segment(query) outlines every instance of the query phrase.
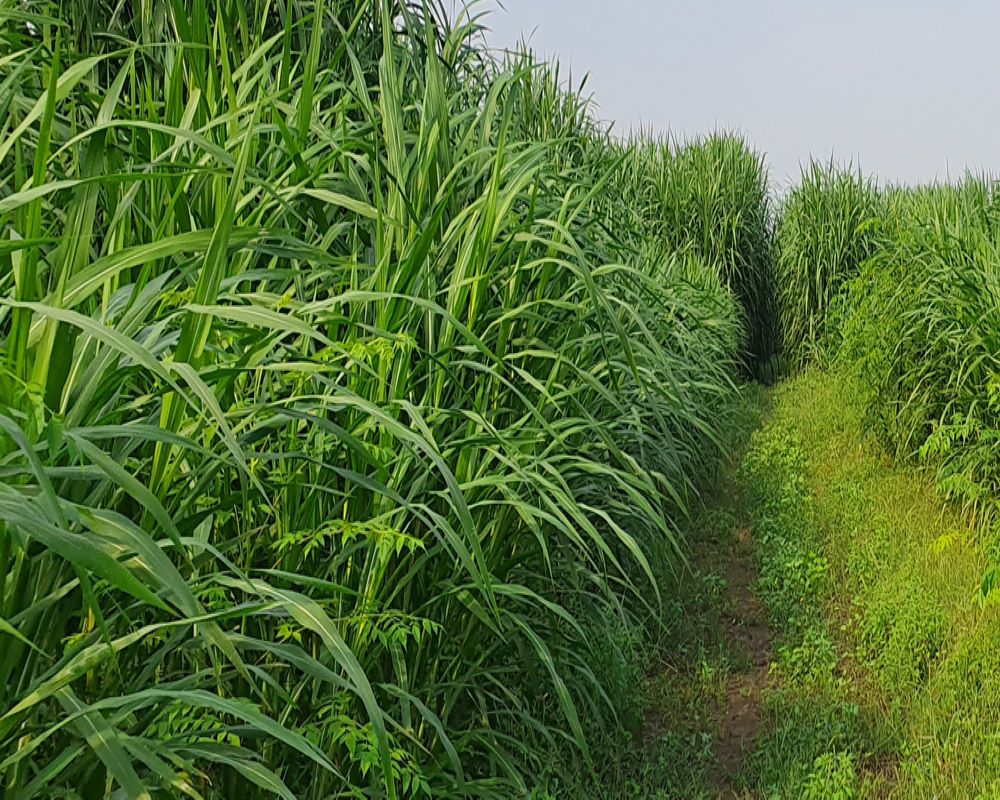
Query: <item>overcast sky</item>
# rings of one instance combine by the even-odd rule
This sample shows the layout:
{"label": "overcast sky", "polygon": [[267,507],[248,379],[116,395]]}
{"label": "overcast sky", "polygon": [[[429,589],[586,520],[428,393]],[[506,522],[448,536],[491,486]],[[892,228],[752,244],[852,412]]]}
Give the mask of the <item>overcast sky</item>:
{"label": "overcast sky", "polygon": [[542,56],[556,58],[577,77],[589,74],[588,86],[602,119],[613,121],[619,133],[639,125],[683,135],[721,128],[742,130],[768,156],[773,178],[779,185],[798,175],[799,163],[812,155],[859,162],[864,171],[901,183],[960,176],[965,168],[1000,168],[1000,3],[977,0],[604,0],[502,0],[506,10],[498,10],[498,0],[482,0],[475,8],[488,13],[489,45],[500,48],[514,45],[523,35]]}

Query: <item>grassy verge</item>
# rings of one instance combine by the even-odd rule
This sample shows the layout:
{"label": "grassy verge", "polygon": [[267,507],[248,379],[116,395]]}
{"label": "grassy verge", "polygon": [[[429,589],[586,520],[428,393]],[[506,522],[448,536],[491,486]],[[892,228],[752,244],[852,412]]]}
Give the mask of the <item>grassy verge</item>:
{"label": "grassy verge", "polygon": [[1000,435],[1000,280],[997,238],[1000,202],[996,181],[989,176],[968,174],[956,183],[913,187],[883,186],[853,168],[814,163],[804,169],[800,183],[784,198],[776,230],[775,259],[784,359],[798,367],[814,359],[843,366],[859,377],[866,422],[889,453],[934,468],[939,489],[948,498],[967,509],[995,543],[1000,539],[1000,461],[996,457]]}
{"label": "grassy verge", "polygon": [[993,797],[1000,763],[1000,683],[996,658],[1000,621],[995,607],[977,602],[985,562],[970,530],[956,513],[942,505],[929,478],[910,469],[891,464],[863,434],[860,394],[850,379],[812,369],[774,391],[767,425],[753,440],[740,474],[752,497],[751,510],[761,567],[761,589],[780,635],[769,702],[769,729],[759,740],[745,771],[746,786],[768,797]]}

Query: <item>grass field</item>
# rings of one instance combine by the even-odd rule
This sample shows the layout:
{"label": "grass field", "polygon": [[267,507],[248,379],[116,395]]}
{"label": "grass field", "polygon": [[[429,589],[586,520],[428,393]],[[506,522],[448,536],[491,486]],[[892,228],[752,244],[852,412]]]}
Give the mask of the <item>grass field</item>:
{"label": "grass field", "polygon": [[773,393],[768,421],[755,437],[744,466],[744,479],[755,498],[752,510],[761,562],[761,589],[779,632],[768,711],[774,722],[758,743],[748,768],[747,782],[764,796],[855,797],[989,797],[995,789],[994,744],[1000,724],[989,689],[993,667],[981,659],[995,628],[995,606],[976,602],[986,561],[971,526],[956,510],[944,508],[929,477],[906,466],[889,464],[874,439],[864,434],[861,394],[851,376],[811,369]]}
{"label": "grass field", "polygon": [[[856,168],[812,163],[782,201],[774,199],[766,162],[745,137],[719,132],[692,139],[615,136],[558,70],[526,50],[498,55],[485,48],[475,16],[450,17],[438,2],[303,0],[28,0],[0,5],[0,798],[283,798],[835,796],[989,796],[999,784],[990,662],[1000,479],[1000,217],[988,177],[917,189],[885,186]],[[738,706],[739,732],[720,720]]]}

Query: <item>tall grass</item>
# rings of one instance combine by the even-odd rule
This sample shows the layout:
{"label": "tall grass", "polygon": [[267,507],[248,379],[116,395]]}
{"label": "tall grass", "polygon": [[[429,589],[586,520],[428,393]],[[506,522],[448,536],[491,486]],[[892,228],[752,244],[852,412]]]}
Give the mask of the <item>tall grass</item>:
{"label": "tall grass", "polygon": [[746,366],[753,371],[767,362],[779,349],[776,300],[772,254],[774,216],[768,183],[768,172],[762,156],[738,135],[719,133],[682,142],[671,138],[656,140],[637,138],[626,145],[632,157],[623,160],[623,174],[609,198],[610,214],[632,215],[622,226],[627,231],[640,231],[648,242],[650,228],[658,233],[659,245],[673,251],[691,253],[711,267],[740,302],[747,331]]}
{"label": "tall grass", "polygon": [[812,160],[802,171],[800,182],[789,192],[782,206],[776,232],[775,270],[778,287],[783,353],[791,365],[800,366],[815,353],[815,348],[827,331],[827,313],[841,293],[845,282],[857,274],[861,264],[876,251],[880,209],[880,196],[872,180],[864,177],[860,170]]}
{"label": "tall grass", "polygon": [[851,288],[847,306],[852,310],[844,325],[845,356],[863,378],[871,422],[889,445],[906,455],[918,456],[937,469],[941,487],[984,522],[996,521],[1000,471],[996,456],[1000,435],[1000,235],[995,188],[988,178],[969,176],[959,184],[890,192],[883,243]]}
{"label": "tall grass", "polygon": [[777,230],[779,278],[786,349],[799,364],[818,349],[850,366],[861,380],[869,424],[893,453],[923,461],[937,472],[940,487],[987,527],[995,524],[1000,480],[996,451],[1000,438],[1000,249],[1000,221],[995,184],[989,177],[970,175],[957,184],[877,189],[859,174],[813,165],[790,195]]}
{"label": "tall grass", "polygon": [[664,569],[681,547],[676,527],[716,451],[719,410],[732,390],[744,330],[735,299],[761,255],[766,198],[756,192],[759,171],[741,178],[754,193],[722,192],[698,213],[731,213],[734,227],[712,232],[708,216],[690,224],[723,250],[675,253],[660,238],[686,215],[647,230],[639,214],[610,214],[607,193],[641,196],[614,179],[638,172],[653,148],[621,148],[593,123],[584,101],[528,56],[497,63],[479,48],[468,16],[452,25],[437,6],[345,0],[50,3],[34,0],[0,13],[0,259],[0,470],[0,773],[6,797],[82,796],[509,797],[531,789],[553,749],[569,748],[586,771],[601,730],[620,729],[615,690],[592,640],[649,624],[670,584]]}

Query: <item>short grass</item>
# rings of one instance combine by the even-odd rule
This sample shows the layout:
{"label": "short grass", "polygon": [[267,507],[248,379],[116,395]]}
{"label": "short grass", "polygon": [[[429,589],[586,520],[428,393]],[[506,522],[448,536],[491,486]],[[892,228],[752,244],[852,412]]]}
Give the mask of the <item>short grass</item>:
{"label": "short grass", "polygon": [[812,368],[774,390],[768,424],[752,445],[745,477],[757,483],[756,523],[779,531],[760,542],[763,582],[768,579],[768,558],[782,563],[768,597],[784,638],[775,667],[778,679],[771,702],[772,730],[760,740],[748,768],[748,784],[772,797],[994,797],[1000,766],[1000,667],[996,657],[1000,634],[1000,613],[978,600],[985,562],[972,530],[958,513],[943,504],[928,476],[891,462],[863,432],[859,391],[849,378]]}
{"label": "short grass", "polygon": [[551,795],[649,799],[715,797],[718,789],[715,741],[720,732],[718,715],[727,678],[744,669],[743,655],[725,636],[719,619],[726,611],[726,583],[722,576],[734,529],[751,523],[760,572],[757,590],[768,606],[776,637],[769,685],[764,698],[764,727],[746,756],[735,788],[754,798],[990,798],[996,796],[1000,771],[1000,670],[996,658],[1000,621],[996,607],[979,601],[985,560],[974,530],[957,510],[944,504],[931,476],[892,461],[864,429],[861,393],[850,376],[813,367],[763,395],[755,387],[733,411],[726,447],[741,463],[737,475],[721,468],[690,533],[694,565],[681,582],[680,599],[667,612],[666,658],[652,665],[642,687],[645,726],[620,742],[621,757],[601,770],[601,784],[553,783]]}

